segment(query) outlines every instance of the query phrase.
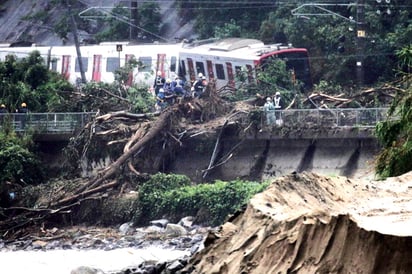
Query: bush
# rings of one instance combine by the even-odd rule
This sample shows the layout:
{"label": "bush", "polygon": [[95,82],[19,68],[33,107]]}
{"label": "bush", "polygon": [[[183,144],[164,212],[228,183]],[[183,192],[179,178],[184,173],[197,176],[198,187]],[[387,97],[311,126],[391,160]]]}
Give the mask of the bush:
{"label": "bush", "polygon": [[0,206],[7,206],[8,202],[8,193],[11,192],[18,191],[26,185],[34,185],[43,183],[44,177],[41,167],[40,162],[33,153],[29,150],[30,146],[30,143],[28,139],[17,137],[14,131],[0,131]]}
{"label": "bush", "polygon": [[134,222],[142,225],[153,219],[162,218],[167,218],[175,222],[186,216],[196,216],[196,223],[206,225],[218,225],[222,223],[228,215],[233,213],[247,203],[250,198],[255,194],[262,191],[268,186],[264,184],[239,180],[229,182],[217,181],[212,184],[202,184],[194,186],[189,186],[189,180],[186,176],[157,174],[149,181],[142,186],[139,191],[140,194],[134,217]]}

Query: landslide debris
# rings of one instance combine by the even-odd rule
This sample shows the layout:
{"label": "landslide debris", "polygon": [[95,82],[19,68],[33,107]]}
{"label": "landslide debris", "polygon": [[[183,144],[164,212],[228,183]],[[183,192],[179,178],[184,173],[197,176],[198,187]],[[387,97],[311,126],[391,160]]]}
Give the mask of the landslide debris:
{"label": "landslide debris", "polygon": [[185,270],[191,273],[363,273],[410,273],[412,261],[412,236],[411,225],[412,203],[410,199],[412,192],[412,172],[402,176],[381,181],[365,180],[351,180],[345,177],[322,176],[312,173],[293,174],[274,180],[267,190],[253,197],[245,210],[234,216],[216,230],[208,234],[205,241],[205,248],[191,259]]}

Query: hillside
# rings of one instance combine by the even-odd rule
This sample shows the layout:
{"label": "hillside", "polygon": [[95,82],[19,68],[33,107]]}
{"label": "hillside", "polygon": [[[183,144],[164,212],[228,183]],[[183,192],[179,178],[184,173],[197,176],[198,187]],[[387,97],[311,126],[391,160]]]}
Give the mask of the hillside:
{"label": "hillside", "polygon": [[[52,0],[43,0],[35,1],[23,0],[19,1],[11,0],[6,1],[0,1],[0,26],[0,43],[12,43],[22,41],[30,41],[37,44],[50,45],[60,45],[64,42],[53,32],[53,27],[61,16],[67,13],[67,9],[63,6],[56,6],[51,4]],[[162,32],[161,36],[166,38],[172,40],[176,37],[183,38],[190,38],[192,35],[192,27],[190,23],[186,24],[181,23],[174,7],[174,2],[157,0],[160,6],[161,18],[165,18],[160,27]],[[113,0],[85,0],[80,1],[84,6],[84,10],[89,7],[112,7],[119,3],[125,1]],[[87,31],[79,31],[80,40],[90,38],[90,34],[91,30]],[[73,43],[73,39],[70,34],[68,43]],[[45,20],[44,13],[45,12],[49,15]]]}

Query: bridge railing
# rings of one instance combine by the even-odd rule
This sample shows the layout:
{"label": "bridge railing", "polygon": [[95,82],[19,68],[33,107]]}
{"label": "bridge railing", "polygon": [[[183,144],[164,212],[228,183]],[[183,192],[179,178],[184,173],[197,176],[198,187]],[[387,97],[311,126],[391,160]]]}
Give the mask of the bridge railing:
{"label": "bridge railing", "polygon": [[[266,112],[262,110],[262,127],[268,127],[286,125],[292,125],[298,127],[375,127],[378,122],[386,119],[388,108],[348,108],[346,109],[295,109]],[[92,119],[95,114],[94,112],[84,112],[80,113],[16,113],[4,114],[0,113],[0,129],[6,120],[10,121],[14,127],[15,131],[19,132],[27,130],[32,130],[38,133],[57,134],[70,133],[83,126]]]}
{"label": "bridge railing", "polygon": [[13,125],[15,132],[20,132],[28,130],[32,130],[37,133],[56,134],[65,134],[74,132],[75,130],[83,127],[86,123],[90,121],[95,114],[94,112],[83,112],[79,113],[14,113],[0,114],[0,129],[7,120]]}
{"label": "bridge railing", "polygon": [[262,127],[287,125],[300,126],[309,127],[307,126],[320,127],[375,127],[378,122],[386,119],[387,117],[388,108],[347,108],[343,109],[302,109],[276,110],[266,112],[262,110]]}

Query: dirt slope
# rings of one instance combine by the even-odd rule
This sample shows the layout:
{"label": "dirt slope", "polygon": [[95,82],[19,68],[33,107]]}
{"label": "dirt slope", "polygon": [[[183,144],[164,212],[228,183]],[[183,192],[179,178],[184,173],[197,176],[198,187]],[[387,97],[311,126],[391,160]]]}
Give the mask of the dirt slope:
{"label": "dirt slope", "polygon": [[216,231],[208,235],[204,250],[191,260],[191,264],[186,268],[191,268],[193,273],[368,273],[410,273],[412,266],[412,229],[412,221],[410,217],[412,213],[412,173],[384,181],[350,180],[344,177],[324,177],[310,172],[282,177],[274,181],[266,191],[255,196],[244,211],[235,216]]}

